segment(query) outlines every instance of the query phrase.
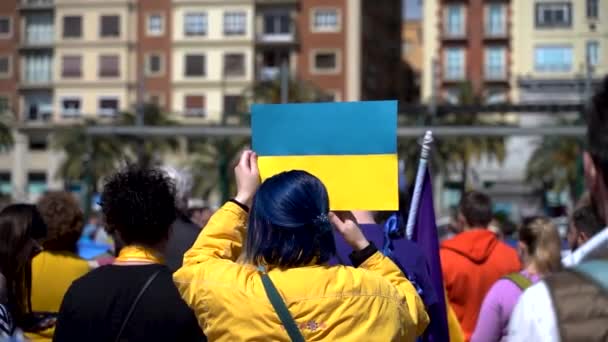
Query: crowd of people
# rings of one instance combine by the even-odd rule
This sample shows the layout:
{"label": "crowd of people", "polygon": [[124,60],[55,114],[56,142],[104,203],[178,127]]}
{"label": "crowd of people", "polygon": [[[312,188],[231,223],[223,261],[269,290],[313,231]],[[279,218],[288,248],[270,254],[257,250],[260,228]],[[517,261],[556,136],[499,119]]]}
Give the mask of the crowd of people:
{"label": "crowd of people", "polygon": [[[315,341],[319,340],[376,341],[608,341],[608,121],[608,77],[604,89],[593,97],[587,115],[588,129],[584,165],[588,192],[574,208],[566,238],[570,251],[562,256],[563,239],[549,217],[527,217],[516,229],[496,230],[491,198],[476,190],[463,194],[451,237],[440,244],[442,290],[433,284],[428,263],[421,246],[394,232],[388,237],[382,224],[395,224],[394,215],[384,221],[382,213],[360,211],[331,213],[328,192],[320,180],[305,171],[287,171],[261,182],[255,151],[244,151],[235,168],[237,194],[212,215],[208,207],[187,205],[193,180],[187,174],[173,168],[147,169],[131,166],[113,173],[104,183],[100,201],[101,217],[93,216],[87,223],[76,199],[68,192],[48,192],[35,204],[10,204],[0,211],[0,341]],[[77,253],[83,238],[95,240],[100,226],[102,220],[104,232],[115,241],[115,253],[103,262],[91,263]]]}

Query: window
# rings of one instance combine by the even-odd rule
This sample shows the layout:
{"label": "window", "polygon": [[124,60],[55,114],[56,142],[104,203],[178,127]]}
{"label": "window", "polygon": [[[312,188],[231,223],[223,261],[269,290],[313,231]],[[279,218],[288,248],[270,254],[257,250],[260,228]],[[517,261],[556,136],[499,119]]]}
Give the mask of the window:
{"label": "window", "polygon": [[596,41],[588,41],[586,45],[586,59],[590,66],[597,66],[599,63],[599,43]]}
{"label": "window", "polygon": [[488,4],[486,11],[486,28],[485,26],[486,35],[491,36],[501,36],[505,35],[506,31],[505,16],[505,6],[501,4]]}
{"label": "window", "polygon": [[0,78],[7,78],[11,76],[11,56],[6,55],[4,56],[0,56]]}
{"label": "window", "polygon": [[313,72],[318,73],[335,73],[339,71],[338,60],[338,56],[337,52],[331,51],[320,51],[315,53],[314,51],[312,60],[313,64],[313,69],[312,67]]}
{"label": "window", "polygon": [[446,48],[445,51],[445,62],[444,72],[446,80],[462,80],[465,75],[465,70],[464,49],[460,48]]}
{"label": "window", "polygon": [[118,55],[100,55],[99,58],[99,77],[120,77],[119,57]]}
{"label": "window", "polygon": [[570,3],[537,3],[536,6],[536,27],[571,27],[571,18],[572,12]]}
{"label": "window", "polygon": [[242,110],[243,103],[244,99],[243,96],[235,95],[228,95],[224,96],[224,113],[229,115],[232,114],[236,114],[241,112]]}
{"label": "window", "polygon": [[7,112],[10,108],[10,106],[9,97],[4,95],[0,95],[0,114],[3,114]]}
{"label": "window", "polygon": [[72,117],[79,116],[81,113],[81,99],[76,97],[66,97],[61,100],[61,104],[62,114],[65,117]]}
{"label": "window", "polygon": [[0,193],[5,195],[9,195],[12,193],[12,189],[11,174],[8,172],[3,172],[1,173],[0,174]]}
{"label": "window", "polygon": [[52,53],[29,53],[23,57],[21,62],[23,81],[30,83],[50,83],[52,80],[53,60]]}
{"label": "window", "polygon": [[119,101],[117,98],[109,97],[103,97],[99,99],[98,104],[98,114],[102,116],[114,116],[118,113],[119,109]]}
{"label": "window", "polygon": [[460,37],[465,35],[465,30],[464,7],[461,5],[448,5],[445,11],[445,35],[453,37]]}
{"label": "window", "polygon": [[47,180],[46,173],[42,172],[32,172],[28,174],[28,180],[27,193],[32,194],[41,195],[47,191],[47,183],[46,185]]}
{"label": "window", "polygon": [[339,14],[337,9],[314,9],[312,19],[313,20],[312,31],[317,32],[335,32],[340,30]]}
{"label": "window", "polygon": [[120,36],[120,17],[117,15],[105,15],[101,17],[100,36],[105,38],[118,37]]}
{"label": "window", "polygon": [[159,53],[152,53],[147,55],[146,62],[146,70],[148,75],[158,75],[162,74],[164,70],[163,55]]}
{"label": "window", "polygon": [[44,151],[46,150],[48,145],[47,138],[46,136],[37,136],[33,135],[35,136],[30,136],[29,143],[29,150],[36,151]]}
{"label": "window", "polygon": [[598,6],[599,8],[598,0],[587,0],[586,3],[586,8],[587,18],[592,19],[598,19]]}
{"label": "window", "polygon": [[184,99],[184,103],[185,113],[183,113],[187,116],[204,116],[206,111],[205,110],[205,97],[201,95],[186,95]]}
{"label": "window", "polygon": [[207,33],[207,13],[186,13],[184,21],[184,36],[205,36]]}
{"label": "window", "polygon": [[491,47],[486,49],[485,54],[485,75],[486,79],[505,79],[506,75],[505,60],[505,47]]}
{"label": "window", "polygon": [[12,18],[7,16],[4,16],[0,17],[0,38],[7,38],[11,36],[12,34]]}
{"label": "window", "polygon": [[62,58],[62,78],[79,78],[82,76],[82,72],[81,68],[82,60],[81,56],[71,55],[64,55]]}
{"label": "window", "polygon": [[244,54],[224,54],[224,74],[227,76],[245,76],[245,58]]}
{"label": "window", "polygon": [[160,36],[164,34],[164,17],[160,14],[150,14],[147,18],[147,35],[152,36]]}
{"label": "window", "polygon": [[570,72],[572,65],[572,47],[566,46],[542,46],[535,48],[535,70],[541,72]]}
{"label": "window", "polygon": [[80,38],[82,35],[82,20],[81,16],[64,16],[63,19],[63,38]]}
{"label": "window", "polygon": [[244,35],[246,32],[246,13],[241,11],[237,12],[226,12],[224,15],[224,35],[230,36],[231,35]]}
{"label": "window", "polygon": [[205,71],[205,63],[206,65],[205,55],[185,55],[185,76],[192,77],[198,77],[205,76],[206,72]]}
{"label": "window", "polygon": [[164,98],[163,94],[159,93],[149,93],[147,94],[146,95],[146,103],[151,104],[152,104],[158,107],[162,107],[164,104]]}
{"label": "window", "polygon": [[264,29],[263,33],[266,35],[280,35],[289,34],[291,30],[290,24],[291,20],[288,12],[272,12],[264,15]]}
{"label": "window", "polygon": [[52,14],[40,13],[32,13],[25,16],[25,29],[24,42],[30,44],[53,44],[54,36],[53,24],[54,19]]}

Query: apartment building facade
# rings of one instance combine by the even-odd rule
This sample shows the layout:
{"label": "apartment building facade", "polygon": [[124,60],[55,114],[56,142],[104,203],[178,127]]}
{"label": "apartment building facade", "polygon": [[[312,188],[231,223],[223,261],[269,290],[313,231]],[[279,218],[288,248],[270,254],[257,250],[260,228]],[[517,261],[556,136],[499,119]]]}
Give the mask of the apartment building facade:
{"label": "apartment building facade", "polygon": [[513,0],[513,41],[517,43],[513,46],[512,84],[515,99],[524,102],[554,101],[561,102],[583,102],[592,90],[608,72],[608,2],[596,0],[537,0],[533,1]]}
{"label": "apartment building facade", "polygon": [[511,0],[429,0],[424,2],[424,14],[423,27],[425,44],[423,54],[422,99],[429,100],[433,95],[439,101],[458,103],[459,86],[464,82],[469,82],[476,94],[484,97],[487,102],[505,102],[509,100],[510,86],[511,53],[513,42],[511,35],[511,25],[512,19]]}
{"label": "apartment building facade", "polygon": [[[91,118],[100,124],[111,124],[120,111],[134,111],[138,101],[155,103],[183,124],[221,123],[229,115],[242,111],[244,94],[257,82],[278,79],[282,65],[286,65],[290,74],[316,85],[336,101],[395,98],[397,94],[400,47],[401,0],[390,0],[374,6],[361,0],[86,0],[5,0],[0,3],[0,109],[14,115],[17,121],[15,145],[9,153],[0,153],[0,191],[21,200],[32,200],[47,190],[65,187],[58,173],[62,153],[50,149],[54,130]],[[383,40],[379,47],[378,36]]]}

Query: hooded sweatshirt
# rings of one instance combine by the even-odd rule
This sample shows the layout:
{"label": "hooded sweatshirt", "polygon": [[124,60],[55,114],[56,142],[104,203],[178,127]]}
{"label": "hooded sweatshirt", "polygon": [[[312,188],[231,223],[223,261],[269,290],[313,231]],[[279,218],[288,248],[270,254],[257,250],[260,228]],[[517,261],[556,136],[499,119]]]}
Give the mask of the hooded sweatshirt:
{"label": "hooded sweatshirt", "polygon": [[485,229],[473,229],[462,233],[442,243],[440,251],[443,275],[449,302],[456,314],[465,335],[465,340],[469,341],[474,330],[484,297],[493,284],[502,277],[507,274],[520,271],[522,266],[515,250],[499,240],[493,232]]}

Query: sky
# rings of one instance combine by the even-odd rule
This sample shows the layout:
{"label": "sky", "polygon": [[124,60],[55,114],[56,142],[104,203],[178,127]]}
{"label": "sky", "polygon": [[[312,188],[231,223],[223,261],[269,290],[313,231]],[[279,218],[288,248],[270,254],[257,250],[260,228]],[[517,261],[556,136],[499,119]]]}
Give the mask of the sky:
{"label": "sky", "polygon": [[403,19],[419,19],[421,16],[421,6],[422,0],[403,0],[404,5],[402,7],[404,12],[403,15]]}

